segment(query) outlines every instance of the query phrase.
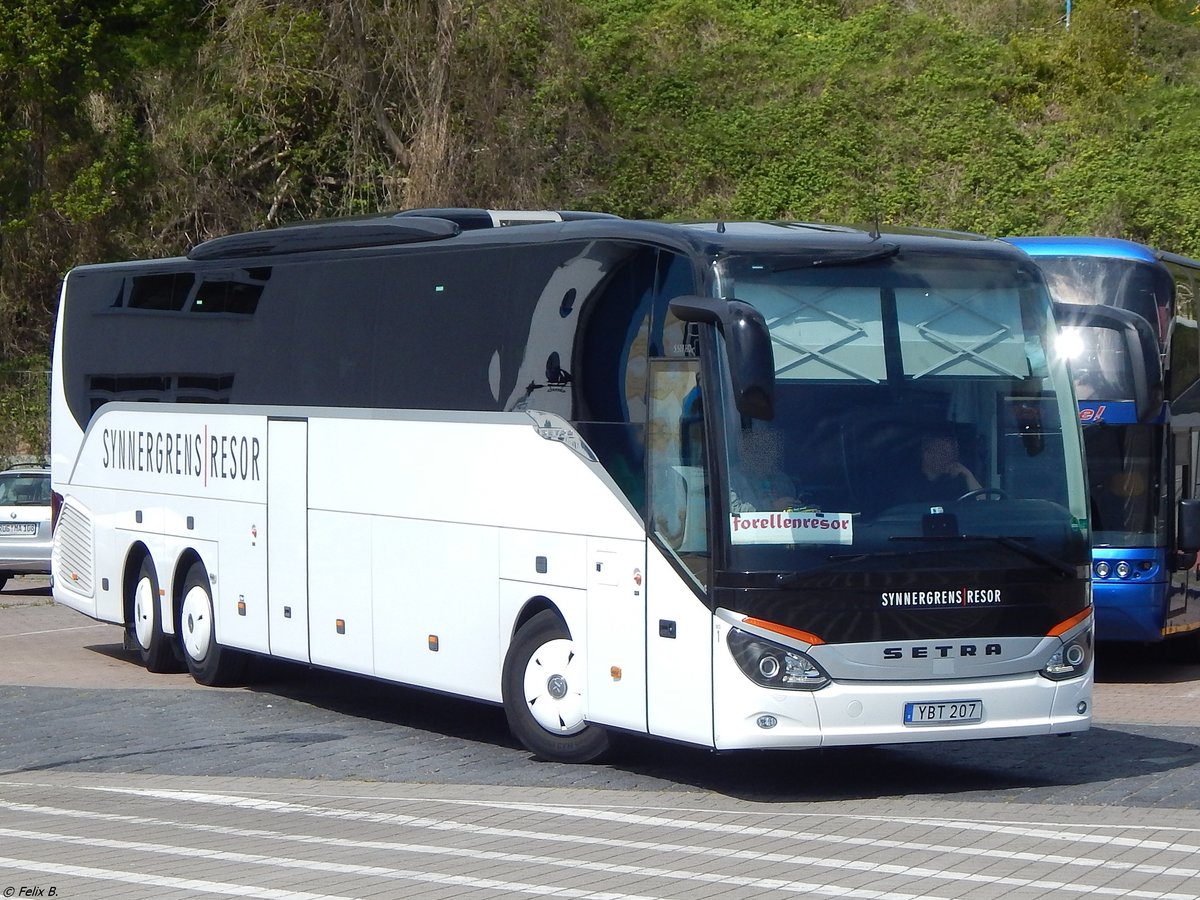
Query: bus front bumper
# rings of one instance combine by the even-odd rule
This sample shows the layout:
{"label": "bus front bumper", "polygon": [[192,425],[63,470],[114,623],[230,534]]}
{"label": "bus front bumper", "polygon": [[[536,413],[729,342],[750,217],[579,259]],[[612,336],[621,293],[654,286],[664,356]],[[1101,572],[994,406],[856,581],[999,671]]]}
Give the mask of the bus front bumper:
{"label": "bus front bumper", "polygon": [[[834,683],[814,692],[757,689],[747,693],[737,688],[717,709],[716,749],[793,748],[986,739],[1078,732],[1090,728],[1092,709],[1092,680],[1090,670],[1086,676],[1057,683],[1034,673],[978,681],[950,680],[938,682]],[[906,704],[956,704],[969,701],[982,704],[980,720],[954,724],[905,724]]]}

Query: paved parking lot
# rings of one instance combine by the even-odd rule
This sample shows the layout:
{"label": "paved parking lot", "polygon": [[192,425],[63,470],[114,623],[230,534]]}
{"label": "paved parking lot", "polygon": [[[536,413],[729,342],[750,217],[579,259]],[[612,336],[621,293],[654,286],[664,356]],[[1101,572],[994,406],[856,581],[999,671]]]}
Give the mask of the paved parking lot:
{"label": "paved parking lot", "polygon": [[0,715],[15,726],[0,747],[0,771],[83,771],[211,776],[265,776],[518,786],[578,786],[628,790],[714,790],[738,796],[817,800],[869,796],[936,796],[1029,802],[1112,803],[1200,808],[1200,665],[1141,656],[1128,663],[1101,663],[1094,729],[1081,736],[831,750],[818,752],[720,754],[633,738],[622,739],[607,765],[565,766],[534,761],[511,739],[499,708],[288,664],[262,663],[246,688],[200,688],[186,674],[150,675],[123,646],[120,628],[97,623],[50,602],[45,590],[17,584],[0,593]]}
{"label": "paved parking lot", "polygon": [[605,764],[569,766],[538,762],[513,742],[500,709],[289,665],[263,664],[250,686],[230,689],[199,688],[187,675],[150,675],[122,648],[121,631],[50,604],[45,588],[17,579],[0,594],[0,890],[42,889],[73,897],[496,897],[500,896],[750,898],[781,893],[864,898],[1102,896],[1200,898],[1200,665],[1154,653],[1100,660],[1094,729],[1081,736],[786,753],[716,753],[627,738]]}
{"label": "paved parking lot", "polygon": [[437,898],[500,897],[760,899],[768,895],[897,900],[925,898],[1148,897],[1196,900],[1199,818],[1081,808],[1049,822],[1043,806],[916,802],[756,803],[714,794],[606,791],[540,787],[513,789],[254,779],[100,778],[56,775],[43,781],[0,779],[0,886],[57,889],[57,896],[98,898],[236,896],[299,900],[405,897]]}

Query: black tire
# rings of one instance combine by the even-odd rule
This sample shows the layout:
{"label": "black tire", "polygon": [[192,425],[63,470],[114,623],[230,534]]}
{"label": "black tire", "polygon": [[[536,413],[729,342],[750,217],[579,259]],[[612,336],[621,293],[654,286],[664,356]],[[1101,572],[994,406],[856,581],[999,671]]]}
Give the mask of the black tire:
{"label": "black tire", "polygon": [[584,684],[583,673],[572,671],[572,664],[582,665],[581,658],[572,650],[570,634],[555,611],[546,610],[534,616],[517,632],[505,660],[502,678],[503,705],[511,732],[522,745],[539,758],[562,763],[582,763],[594,761],[609,749],[609,736],[602,727],[584,721],[582,717],[583,697],[577,686]]}
{"label": "black tire", "polygon": [[243,653],[221,646],[216,637],[216,623],[208,576],[203,564],[196,562],[191,565],[185,578],[180,603],[180,623],[179,628],[180,644],[185,662],[195,681],[206,686],[229,685],[243,678],[247,658]]}
{"label": "black tire", "polygon": [[137,649],[142,663],[151,673],[162,673],[178,671],[180,666],[170,639],[162,628],[159,586],[155,569],[152,560],[147,556],[142,559],[137,577],[130,587],[131,623],[128,628],[133,644]]}

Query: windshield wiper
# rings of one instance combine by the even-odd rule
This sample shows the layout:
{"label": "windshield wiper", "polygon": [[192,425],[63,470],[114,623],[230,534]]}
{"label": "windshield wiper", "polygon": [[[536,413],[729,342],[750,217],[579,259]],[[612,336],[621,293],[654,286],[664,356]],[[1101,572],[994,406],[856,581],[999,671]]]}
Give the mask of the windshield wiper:
{"label": "windshield wiper", "polygon": [[880,243],[867,250],[841,253],[833,253],[827,256],[813,258],[804,262],[772,267],[772,272],[784,272],[807,268],[815,268],[837,266],[852,266],[875,261],[893,256],[899,253],[901,249],[899,245],[888,243]]}
{"label": "windshield wiper", "polygon": [[797,571],[783,571],[763,574],[773,578],[776,587],[787,587],[803,581],[812,576],[838,568],[842,566],[869,559],[911,557],[925,551],[913,550],[894,551],[836,555],[827,556],[823,564]]}
{"label": "windshield wiper", "polygon": [[1027,558],[1051,568],[1071,577],[1077,577],[1077,568],[1022,542],[1034,539],[1027,536],[1016,537],[993,535],[937,535],[935,536],[894,536],[889,538],[890,541],[962,542],[969,541],[981,541],[997,543]]}

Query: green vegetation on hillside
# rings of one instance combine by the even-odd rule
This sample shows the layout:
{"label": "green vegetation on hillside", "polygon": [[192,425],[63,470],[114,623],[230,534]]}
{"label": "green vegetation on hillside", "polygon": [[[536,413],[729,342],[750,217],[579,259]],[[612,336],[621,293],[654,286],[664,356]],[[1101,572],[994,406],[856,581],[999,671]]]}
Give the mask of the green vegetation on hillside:
{"label": "green vegetation on hillside", "polygon": [[424,0],[384,0],[13,0],[0,8],[0,366],[14,372],[44,369],[61,275],[75,264],[137,256],[174,255],[215,234],[305,219],[425,205],[532,206],[599,209],[637,217],[753,217],[936,226],[998,234],[1067,232],[1119,235],[1200,257],[1200,29],[1196,0],[1074,0],[1068,29],[1061,0]]}

